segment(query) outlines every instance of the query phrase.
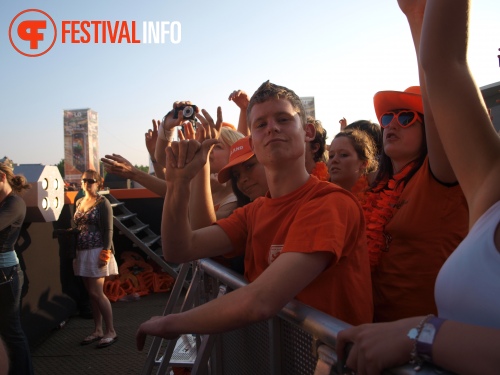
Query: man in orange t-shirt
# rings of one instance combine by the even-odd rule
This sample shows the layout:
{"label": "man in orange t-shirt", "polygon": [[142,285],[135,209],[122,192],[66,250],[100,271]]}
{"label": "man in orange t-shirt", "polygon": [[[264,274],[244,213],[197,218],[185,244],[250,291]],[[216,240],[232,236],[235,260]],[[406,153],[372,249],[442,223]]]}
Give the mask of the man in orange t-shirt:
{"label": "man in orange t-shirt", "polygon": [[245,277],[250,283],[255,280],[280,256],[289,252],[311,254],[319,250],[332,253],[332,260],[320,274],[296,296],[298,300],[337,318],[355,325],[371,321],[372,317],[371,294],[366,287],[369,283],[369,271],[359,272],[359,266],[365,264],[366,255],[358,250],[365,247],[363,215],[359,207],[348,192],[334,184],[320,183],[316,177],[312,176],[303,186],[291,193],[279,198],[272,198],[268,195],[257,199],[254,203],[237,210],[230,216],[217,222],[231,240],[234,249],[240,250],[237,255],[245,254]]}
{"label": "man in orange t-shirt", "polygon": [[201,144],[195,140],[172,144],[167,150],[167,189],[162,220],[162,246],[165,260],[181,263],[196,259],[232,253],[238,248],[245,249],[245,268],[249,281],[248,285],[186,312],[153,318],[140,326],[136,337],[138,349],[142,350],[147,334],[172,339],[184,333],[210,334],[236,329],[274,316],[294,297],[316,308],[356,324],[370,322],[372,317],[371,281],[361,208],[352,195],[328,183],[310,176],[305,169],[305,145],[315,137],[314,125],[306,123],[305,112],[299,97],[291,90],[267,82],[263,84],[251,98],[247,112],[251,133],[250,140],[253,151],[265,169],[269,190],[267,195],[236,211],[231,218],[211,226],[193,231],[189,225],[188,204],[190,193],[190,182],[206,161],[206,155],[218,140],[209,138],[219,130],[222,122],[222,114],[219,107],[216,124],[205,110],[201,117],[206,138]]}

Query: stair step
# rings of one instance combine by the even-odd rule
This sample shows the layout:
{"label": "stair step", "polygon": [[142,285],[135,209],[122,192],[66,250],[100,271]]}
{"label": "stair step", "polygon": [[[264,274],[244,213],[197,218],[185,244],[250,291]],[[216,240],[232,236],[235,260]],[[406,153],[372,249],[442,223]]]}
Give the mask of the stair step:
{"label": "stair step", "polygon": [[[165,272],[169,273],[172,277],[177,278],[178,274],[178,269],[175,264],[174,267],[166,262],[163,257],[160,238],[162,237],[153,232],[149,227],[149,225],[144,223],[138,218],[136,213],[132,213],[125,207],[124,202],[120,202],[109,193],[108,198],[113,207],[121,207],[122,214],[118,215],[114,215],[113,219],[114,225],[119,230],[120,234],[124,235],[130,239],[134,247],[138,247],[159,265]],[[124,224],[128,219],[133,219],[131,223]],[[138,233],[142,236],[145,236],[143,238],[139,238]],[[189,284],[184,287],[188,288]]]}
{"label": "stair step", "polygon": [[135,213],[126,213],[124,214],[123,214],[115,216],[116,219],[122,222],[126,220],[137,216],[137,214]]}
{"label": "stair step", "polygon": [[141,222],[141,223],[135,225],[131,227],[128,227],[128,228],[131,232],[135,234],[138,233],[143,230],[149,227],[149,225]]}
{"label": "stair step", "polygon": [[155,234],[153,234],[151,235],[146,237],[142,239],[140,240],[149,247],[160,239],[160,236]]}

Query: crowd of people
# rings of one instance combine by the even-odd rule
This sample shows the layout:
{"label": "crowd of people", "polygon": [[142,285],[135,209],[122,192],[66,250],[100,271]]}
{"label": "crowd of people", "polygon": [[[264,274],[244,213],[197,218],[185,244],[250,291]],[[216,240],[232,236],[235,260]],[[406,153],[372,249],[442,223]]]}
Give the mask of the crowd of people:
{"label": "crowd of people", "polygon": [[[245,275],[248,285],[188,311],[152,318],[139,326],[136,337],[138,350],[142,350],[148,335],[174,339],[185,333],[210,334],[236,329],[274,316],[293,298],[353,325],[338,334],[336,353],[346,362],[346,373],[370,375],[409,362],[419,369],[424,361],[459,374],[494,374],[500,366],[500,161],[500,141],[466,61],[470,0],[398,0],[399,7],[408,20],[419,69],[419,84],[402,91],[380,91],[374,94],[374,108],[379,124],[364,120],[349,124],[342,118],[341,129],[328,146],[326,132],[319,120],[306,116],[301,100],[293,90],[266,81],[250,96],[238,89],[228,96],[240,109],[237,127],[224,121],[220,106],[214,116],[188,101],[176,101],[162,120],[154,120],[144,139],[154,170],[154,175],[140,171],[121,155],[111,154],[102,159],[106,171],[133,180],[164,198],[161,231],[164,260],[180,264],[208,256]],[[117,340],[110,303],[102,291],[104,277],[118,273],[112,243],[111,206],[97,193],[103,182],[97,172],[89,170],[81,176],[85,196],[77,202],[75,221],[79,230],[75,274],[83,276],[91,300],[95,329],[81,344],[99,341],[98,347],[110,346]],[[21,201],[15,194],[11,174],[2,168],[0,172],[0,242],[0,278],[17,277],[22,286],[22,271],[19,276],[13,251],[22,206],[6,221],[3,209]],[[3,320],[6,314],[16,321],[16,337],[23,338],[19,323],[19,287],[8,310],[1,303],[1,334],[11,352],[29,358],[27,345],[14,349]]]}

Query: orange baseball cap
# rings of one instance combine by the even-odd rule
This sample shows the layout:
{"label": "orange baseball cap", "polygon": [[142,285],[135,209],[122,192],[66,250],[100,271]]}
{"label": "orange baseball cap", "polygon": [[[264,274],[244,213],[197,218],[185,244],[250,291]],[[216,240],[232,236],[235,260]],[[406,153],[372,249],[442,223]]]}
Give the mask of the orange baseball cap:
{"label": "orange baseball cap", "polygon": [[381,116],[386,112],[398,109],[408,109],[416,111],[423,114],[424,112],[420,86],[411,86],[403,92],[397,91],[381,91],[376,93],[374,97],[374,106],[377,118],[380,121]]}
{"label": "orange baseball cap", "polygon": [[227,182],[230,178],[230,171],[233,166],[240,164],[250,159],[254,154],[250,146],[249,140],[249,136],[237,140],[233,145],[232,145],[229,158],[229,162],[219,171],[218,176],[218,180],[221,184]]}

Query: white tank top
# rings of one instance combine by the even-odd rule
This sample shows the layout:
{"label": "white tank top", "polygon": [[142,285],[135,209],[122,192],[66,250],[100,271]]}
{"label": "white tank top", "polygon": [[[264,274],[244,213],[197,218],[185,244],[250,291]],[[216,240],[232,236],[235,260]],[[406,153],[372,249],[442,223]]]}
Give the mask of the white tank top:
{"label": "white tank top", "polygon": [[439,313],[439,317],[482,326],[500,328],[500,253],[494,242],[495,231],[500,222],[500,201],[498,201],[479,218],[466,237],[447,260],[441,269],[436,281],[435,292],[435,297]]}

